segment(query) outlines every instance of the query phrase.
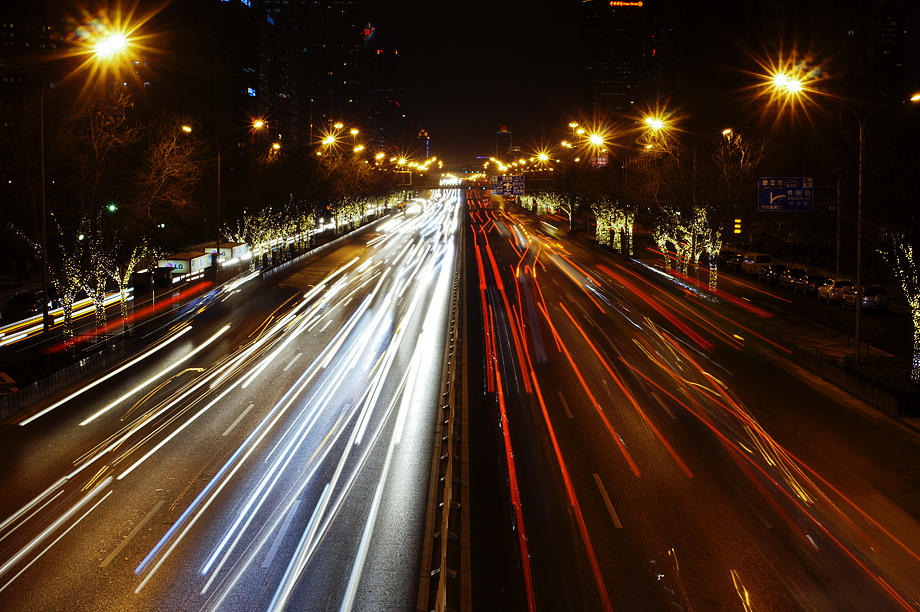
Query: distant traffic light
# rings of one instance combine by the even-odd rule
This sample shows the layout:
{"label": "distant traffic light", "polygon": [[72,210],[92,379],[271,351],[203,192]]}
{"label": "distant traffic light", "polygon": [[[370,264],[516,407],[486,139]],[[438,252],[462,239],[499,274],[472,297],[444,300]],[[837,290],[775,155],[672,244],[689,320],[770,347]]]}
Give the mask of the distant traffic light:
{"label": "distant traffic light", "polygon": [[737,218],[734,221],[734,228],[733,233],[736,234],[740,234],[742,233],[741,224],[741,219]]}

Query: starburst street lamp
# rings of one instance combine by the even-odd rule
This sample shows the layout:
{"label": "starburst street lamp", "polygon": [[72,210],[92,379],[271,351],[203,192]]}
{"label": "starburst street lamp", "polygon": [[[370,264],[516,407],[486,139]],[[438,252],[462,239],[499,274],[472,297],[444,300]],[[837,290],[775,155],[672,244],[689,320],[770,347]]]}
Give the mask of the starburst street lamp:
{"label": "starburst street lamp", "polygon": [[[42,307],[43,333],[47,334],[50,329],[51,320],[48,312],[49,290],[47,240],[45,170],[44,135],[44,92],[49,81],[47,77],[39,89],[39,122],[40,156],[41,208]],[[127,38],[121,32],[116,34],[100,38],[90,48],[90,52],[97,61],[114,57],[119,55],[128,49],[129,45]]]}
{"label": "starburst street lamp", "polygon": [[[858,153],[857,226],[856,267],[856,276],[855,280],[856,292],[861,286],[862,260],[862,227],[864,161],[865,157],[865,126],[868,119],[878,110],[883,107],[899,103],[920,101],[920,94],[916,94],[907,100],[897,100],[887,101],[877,105],[861,116],[852,106],[841,99],[833,96],[834,100],[849,111],[857,121],[859,138]],[[767,84],[771,88],[773,97],[781,97],[786,101],[794,99],[807,90],[805,81],[801,78],[788,72],[778,71],[767,77]],[[860,351],[860,329],[861,309],[858,299],[855,311],[854,337],[855,341],[854,365],[858,367]]]}
{"label": "starburst street lamp", "polygon": [[662,119],[655,117],[649,116],[645,118],[645,123],[653,130],[660,130],[665,127],[665,123]]}
{"label": "starburst street lamp", "polygon": [[96,43],[93,48],[98,57],[108,57],[119,53],[127,48],[128,44],[127,38],[122,33],[117,33]]}
{"label": "starburst street lamp", "polygon": [[802,80],[787,73],[777,73],[772,76],[770,81],[774,89],[787,94],[796,94],[802,91],[804,89]]}

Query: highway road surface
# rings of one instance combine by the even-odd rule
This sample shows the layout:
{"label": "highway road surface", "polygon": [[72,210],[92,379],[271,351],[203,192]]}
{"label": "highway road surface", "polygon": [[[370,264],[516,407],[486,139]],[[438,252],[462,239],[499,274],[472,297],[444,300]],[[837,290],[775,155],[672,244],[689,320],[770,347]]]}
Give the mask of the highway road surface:
{"label": "highway road surface", "polygon": [[[493,415],[491,432],[470,440],[471,450],[490,442],[502,458],[500,481],[505,493],[500,501],[471,498],[472,512],[480,515],[488,508],[507,525],[499,542],[494,528],[470,534],[474,560],[491,541],[498,557],[484,564],[513,560],[514,572],[472,572],[472,608],[527,610],[853,610],[915,610],[920,600],[920,511],[917,498],[918,436],[848,405],[853,400],[782,359],[783,351],[745,322],[767,314],[738,299],[735,304],[641,264],[603,254],[559,235],[558,229],[517,209],[505,211],[474,193],[465,222],[469,320],[483,322],[470,356],[471,396]],[[478,417],[471,398],[471,422],[489,422]]]}
{"label": "highway road surface", "polygon": [[143,353],[45,401],[0,430],[0,460],[6,468],[0,510],[0,599],[2,610],[360,610],[409,609],[415,606],[435,427],[461,219],[459,194],[447,192],[414,206],[274,283],[243,276],[189,303],[175,325],[153,340]]}

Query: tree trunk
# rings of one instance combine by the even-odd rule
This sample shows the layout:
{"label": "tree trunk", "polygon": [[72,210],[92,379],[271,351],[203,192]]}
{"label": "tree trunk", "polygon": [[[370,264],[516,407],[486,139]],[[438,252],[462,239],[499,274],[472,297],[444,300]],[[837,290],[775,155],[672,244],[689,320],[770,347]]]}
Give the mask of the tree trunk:
{"label": "tree trunk", "polygon": [[920,323],[917,322],[916,310],[914,316],[913,337],[912,358],[910,376],[913,383],[920,383]]}
{"label": "tree trunk", "polygon": [[120,305],[121,319],[122,321],[123,333],[127,336],[129,330],[128,317],[127,290],[124,284],[120,284],[119,287]]}
{"label": "tree trunk", "polygon": [[709,265],[709,288],[713,291],[717,289],[718,271],[717,267],[718,261],[718,256],[711,252],[708,253]]}

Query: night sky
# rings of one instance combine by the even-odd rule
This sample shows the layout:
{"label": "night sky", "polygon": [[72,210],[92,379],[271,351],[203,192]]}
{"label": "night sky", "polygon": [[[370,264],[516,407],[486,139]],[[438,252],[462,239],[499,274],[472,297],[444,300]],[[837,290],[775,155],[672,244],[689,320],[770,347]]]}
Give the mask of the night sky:
{"label": "night sky", "polygon": [[554,130],[564,127],[577,113],[579,73],[579,1],[567,0],[526,2],[517,0],[450,2],[431,1],[428,5],[379,0],[375,11],[379,48],[396,48],[400,54],[401,98],[413,116],[413,130],[426,129],[431,139],[432,153],[450,163],[468,163],[478,156],[495,154],[495,134],[504,124],[513,132],[514,142],[528,152],[540,144],[542,134],[548,143]]}

